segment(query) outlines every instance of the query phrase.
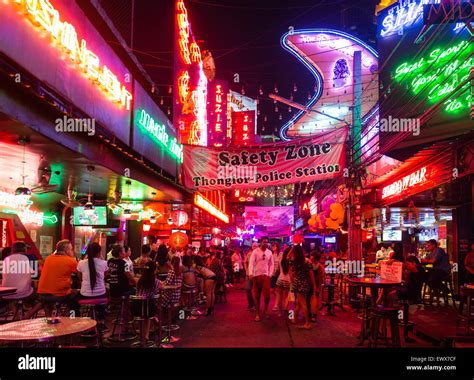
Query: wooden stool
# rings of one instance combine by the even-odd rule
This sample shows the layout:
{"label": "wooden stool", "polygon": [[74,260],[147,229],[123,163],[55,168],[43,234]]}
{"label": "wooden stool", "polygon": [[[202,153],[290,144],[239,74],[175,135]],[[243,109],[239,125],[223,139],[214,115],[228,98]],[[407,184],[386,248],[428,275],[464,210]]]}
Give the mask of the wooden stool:
{"label": "wooden stool", "polygon": [[390,333],[393,347],[400,347],[400,338],[398,322],[398,309],[385,307],[379,305],[379,306],[372,308],[372,320],[371,335],[369,341],[369,347],[377,347],[378,342],[380,337],[380,331],[381,327],[385,327],[386,322],[389,322],[390,326]]}
{"label": "wooden stool", "polygon": [[[472,334],[470,326],[471,326],[471,321],[474,321],[474,317],[472,314],[472,307],[474,303],[473,301],[474,297],[474,287],[468,286],[470,287],[464,286],[461,289],[461,299],[459,307],[457,321],[456,326],[460,328],[461,320],[465,320],[466,325],[465,330],[465,335],[470,335]],[[466,314],[463,315],[464,303],[467,303],[467,309]]]}

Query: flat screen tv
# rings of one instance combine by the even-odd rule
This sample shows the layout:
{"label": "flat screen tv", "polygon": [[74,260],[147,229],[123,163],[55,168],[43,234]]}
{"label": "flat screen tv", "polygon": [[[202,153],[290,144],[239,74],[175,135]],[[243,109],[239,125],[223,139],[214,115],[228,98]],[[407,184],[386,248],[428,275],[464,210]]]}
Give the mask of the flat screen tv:
{"label": "flat screen tv", "polygon": [[402,241],[402,231],[400,230],[384,230],[383,233],[383,241]]}
{"label": "flat screen tv", "polygon": [[334,236],[328,236],[324,237],[324,243],[327,244],[335,244],[336,242],[336,237]]}
{"label": "flat screen tv", "polygon": [[74,225],[77,226],[103,226],[107,225],[107,206],[96,206],[93,213],[84,213],[84,207],[74,207],[73,211]]}

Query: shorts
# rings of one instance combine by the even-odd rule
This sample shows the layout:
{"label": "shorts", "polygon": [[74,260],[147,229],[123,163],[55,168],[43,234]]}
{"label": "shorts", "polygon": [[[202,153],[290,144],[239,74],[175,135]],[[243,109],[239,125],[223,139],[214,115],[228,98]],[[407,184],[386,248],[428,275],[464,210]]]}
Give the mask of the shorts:
{"label": "shorts", "polygon": [[253,292],[256,293],[260,292],[266,298],[270,297],[270,277],[266,276],[255,276],[257,277],[253,277]]}
{"label": "shorts", "polygon": [[288,290],[290,289],[290,282],[286,280],[283,280],[279,279],[278,281],[277,279],[276,286],[278,288],[280,288]]}

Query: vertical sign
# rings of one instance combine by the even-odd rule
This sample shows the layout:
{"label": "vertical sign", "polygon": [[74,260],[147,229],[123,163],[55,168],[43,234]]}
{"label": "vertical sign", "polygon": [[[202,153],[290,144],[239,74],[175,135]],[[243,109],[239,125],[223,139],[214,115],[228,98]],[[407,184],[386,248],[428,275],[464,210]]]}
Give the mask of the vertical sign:
{"label": "vertical sign", "polygon": [[209,146],[220,147],[226,146],[227,125],[228,119],[227,114],[228,106],[227,101],[228,85],[226,81],[214,80],[208,87],[208,130],[208,138]]}
{"label": "vertical sign", "polygon": [[175,40],[174,73],[173,114],[173,122],[179,131],[180,143],[185,144],[207,146],[207,87],[208,81],[204,73],[201,52],[199,47],[193,36],[187,12],[184,1],[178,0],[175,3],[176,16],[175,21]]}
{"label": "vertical sign", "polygon": [[257,100],[242,95],[234,91],[230,91],[230,95],[231,123],[232,146],[249,145],[253,145],[255,142],[255,136],[257,116]]}
{"label": "vertical sign", "polygon": [[232,115],[232,123],[234,131],[233,145],[236,146],[243,145],[245,146],[254,144],[255,140],[255,111],[243,111],[241,112],[234,112]]}

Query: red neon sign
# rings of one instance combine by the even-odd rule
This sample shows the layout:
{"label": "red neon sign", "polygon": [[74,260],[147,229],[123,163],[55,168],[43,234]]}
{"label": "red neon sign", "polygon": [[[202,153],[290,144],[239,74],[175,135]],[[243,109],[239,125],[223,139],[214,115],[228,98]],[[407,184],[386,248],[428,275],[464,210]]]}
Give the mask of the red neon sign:
{"label": "red neon sign", "polygon": [[234,138],[233,145],[248,145],[253,144],[255,136],[254,130],[255,128],[255,111],[244,111],[242,112],[234,112],[232,115],[232,124],[235,131],[233,138]]}
{"label": "red neon sign", "polygon": [[208,119],[209,123],[208,134],[208,140],[210,144],[215,147],[221,147],[226,145],[227,121],[227,110],[228,106],[227,101],[228,84],[224,81],[214,80],[208,87],[208,96],[209,100],[208,109]]}
{"label": "red neon sign", "polygon": [[382,199],[386,199],[385,198],[399,195],[415,187],[421,186],[427,182],[427,166],[420,169],[407,175],[400,179],[393,182],[386,186],[382,190]]}
{"label": "red neon sign", "polygon": [[122,104],[120,105],[130,111],[132,95],[118,79],[116,75],[105,65],[101,61],[98,55],[97,55],[87,47],[87,41],[83,39],[79,39],[75,27],[71,24],[65,21],[61,21],[59,12],[53,7],[49,0],[15,0],[14,2],[21,10],[34,24],[48,33],[51,38],[56,44],[67,52],[70,60],[78,65],[81,70],[85,73],[93,83],[97,86],[113,101]]}

